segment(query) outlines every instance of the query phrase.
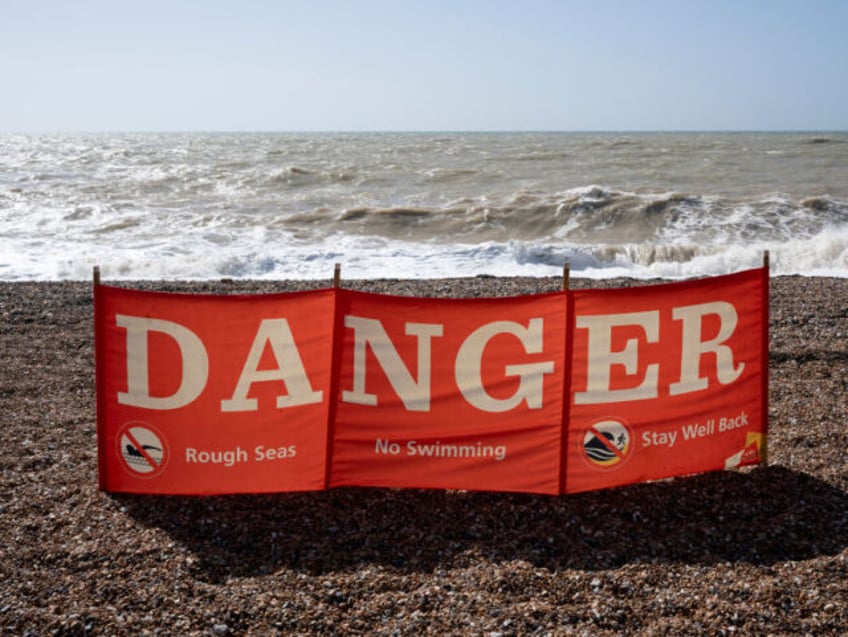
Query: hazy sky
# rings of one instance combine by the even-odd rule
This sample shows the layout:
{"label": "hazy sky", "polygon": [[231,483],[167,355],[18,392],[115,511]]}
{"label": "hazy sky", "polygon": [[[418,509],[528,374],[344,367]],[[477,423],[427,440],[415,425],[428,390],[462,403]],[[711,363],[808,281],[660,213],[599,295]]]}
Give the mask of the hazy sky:
{"label": "hazy sky", "polygon": [[363,130],[848,130],[848,0],[91,0],[0,0],[0,131]]}

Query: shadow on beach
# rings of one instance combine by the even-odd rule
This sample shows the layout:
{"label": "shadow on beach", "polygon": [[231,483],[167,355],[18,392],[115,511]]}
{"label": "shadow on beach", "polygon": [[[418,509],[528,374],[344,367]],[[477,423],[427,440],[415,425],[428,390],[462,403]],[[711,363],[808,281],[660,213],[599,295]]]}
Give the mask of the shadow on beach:
{"label": "shadow on beach", "polygon": [[195,576],[211,581],[266,575],[285,569],[316,575],[373,565],[405,572],[427,572],[442,568],[459,568],[479,557],[495,562],[522,561],[554,571],[572,569],[593,571],[643,563],[679,563],[698,565],[747,562],[758,566],[836,554],[848,547],[848,494],[814,477],[779,466],[736,472],[719,472],[610,490],[556,497],[524,494],[348,488],[308,493],[206,497],[111,495],[138,523],[163,530],[195,555]]}

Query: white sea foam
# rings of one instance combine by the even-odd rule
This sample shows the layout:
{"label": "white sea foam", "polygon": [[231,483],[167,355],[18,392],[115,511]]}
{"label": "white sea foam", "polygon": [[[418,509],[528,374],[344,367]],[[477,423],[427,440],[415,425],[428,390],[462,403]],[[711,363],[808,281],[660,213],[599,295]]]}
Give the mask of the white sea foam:
{"label": "white sea foam", "polygon": [[346,278],[438,278],[487,274],[501,276],[557,276],[567,260],[574,275],[591,278],[626,276],[638,278],[680,278],[720,274],[760,266],[764,249],[770,250],[772,274],[798,274],[845,277],[848,270],[848,232],[844,229],[837,233],[824,233],[809,240],[753,246],[731,246],[723,249],[675,248],[652,249],[641,244],[584,246],[519,242],[467,244],[412,243],[376,238],[365,240],[342,235],[328,237],[320,243],[291,241],[281,250],[268,243],[239,242],[214,250],[193,245],[136,245],[89,248],[61,246],[49,256],[23,252],[5,252],[0,264],[0,278],[45,280],[90,278],[93,266],[100,265],[105,279],[206,279],[231,278],[282,279],[328,279],[332,274],[334,263],[342,263]]}
{"label": "white sea foam", "polygon": [[[848,144],[808,144],[802,135],[724,136],[712,147],[711,136],[628,136],[628,145],[616,145],[616,135],[438,135],[200,135],[0,136],[0,280],[88,279],[95,264],[110,279],[329,278],[337,261],[348,278],[410,278],[491,275],[557,276],[566,261],[578,276],[686,277],[726,273],[761,264],[763,250],[770,250],[773,273],[848,276],[848,188],[843,173],[848,161]],[[749,153],[745,171],[715,170],[716,165],[738,163],[741,146],[775,150]],[[706,143],[711,149],[711,168],[699,161]]]}

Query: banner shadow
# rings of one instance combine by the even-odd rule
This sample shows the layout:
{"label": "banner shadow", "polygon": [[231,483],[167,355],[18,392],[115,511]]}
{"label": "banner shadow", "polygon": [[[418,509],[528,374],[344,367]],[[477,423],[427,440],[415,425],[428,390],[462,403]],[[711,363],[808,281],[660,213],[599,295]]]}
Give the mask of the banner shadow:
{"label": "banner shadow", "polygon": [[505,493],[348,488],[306,493],[197,497],[111,494],[139,524],[161,529],[193,554],[192,573],[198,578],[215,582],[231,577],[263,576],[286,570],[317,574],[374,566],[401,572],[427,572],[442,568],[459,568],[473,561],[502,562],[520,560],[553,571],[572,569],[593,571],[641,563],[679,563],[705,566],[726,562],[765,565],[840,553],[848,544],[848,493],[815,477],[780,466],[733,472],[720,472],[559,497]]}

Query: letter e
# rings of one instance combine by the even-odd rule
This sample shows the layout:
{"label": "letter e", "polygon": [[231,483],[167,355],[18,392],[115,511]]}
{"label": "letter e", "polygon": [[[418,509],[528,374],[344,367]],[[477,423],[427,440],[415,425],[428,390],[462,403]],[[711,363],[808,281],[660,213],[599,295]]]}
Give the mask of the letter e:
{"label": "letter e", "polygon": [[638,370],[638,340],[629,338],[623,350],[615,352],[611,351],[612,341],[612,332],[615,327],[637,325],[642,327],[646,335],[647,342],[652,343],[659,341],[659,311],[644,311],[631,313],[581,316],[577,318],[576,327],[588,330],[587,391],[575,393],[575,404],[607,403],[657,398],[658,392],[658,364],[647,365],[643,382],[639,386],[627,389],[613,390],[610,386],[612,364],[622,364],[629,375],[634,375]]}

